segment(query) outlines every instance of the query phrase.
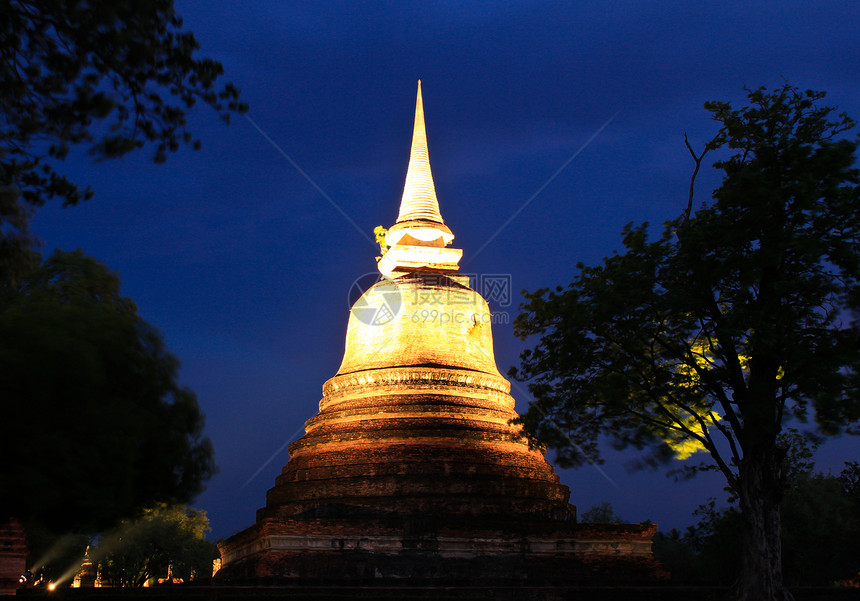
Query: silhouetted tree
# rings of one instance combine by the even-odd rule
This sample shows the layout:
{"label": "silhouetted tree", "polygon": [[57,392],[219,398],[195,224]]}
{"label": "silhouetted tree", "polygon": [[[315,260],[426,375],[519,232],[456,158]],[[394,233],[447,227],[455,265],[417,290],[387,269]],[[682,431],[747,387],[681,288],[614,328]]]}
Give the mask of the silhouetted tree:
{"label": "silhouetted tree", "polygon": [[847,463],[839,476],[820,473],[805,473],[789,485],[782,507],[783,533],[783,566],[787,584],[792,585],[832,585],[838,581],[856,578],[860,571],[860,492],[848,483],[858,477],[858,463]]}
{"label": "silhouetted tree", "polygon": [[195,56],[199,46],[192,33],[181,31],[182,21],[175,13],[172,0],[99,0],[91,1],[9,0],[0,7],[0,209],[0,277],[18,271],[17,261],[31,242],[28,224],[32,209],[57,196],[67,207],[93,195],[89,187],[83,189],[55,169],[58,162],[64,159],[72,146],[82,145],[97,159],[120,157],[151,142],[157,163],[184,144],[200,147],[187,127],[187,112],[199,101],[211,105],[226,122],[231,112],[247,110],[232,83],[217,89],[216,83],[224,67],[214,60]]}
{"label": "silhouetted tree", "polygon": [[604,501],[590,507],[577,516],[577,520],[582,523],[622,523],[623,521],[616,513],[611,503]]}
{"label": "silhouetted tree", "polygon": [[598,437],[605,435],[619,444],[651,449],[648,461],[656,463],[705,451],[711,458],[688,469],[719,469],[738,501],[742,524],[741,569],[735,592],[738,599],[783,599],[780,505],[787,486],[783,463],[788,449],[777,442],[786,422],[814,420],[819,434],[856,433],[860,411],[858,380],[860,328],[855,318],[860,298],[860,177],[854,165],[857,142],[839,137],[855,123],[818,103],[825,94],[786,86],[773,92],[760,89],[748,93],[749,105],[736,110],[724,102],[705,103],[721,130],[705,150],[722,149],[728,157],[714,164],[725,175],[711,202],[666,224],[663,234],[651,242],[646,224],[624,228],[624,252],[606,258],[601,266],[584,267],[569,288],[530,293],[514,328],[521,337],[541,336],[536,346],[521,355],[521,368],[510,373],[529,384],[535,399],[521,421],[530,433],[557,450],[560,462],[569,465],[598,459]]}
{"label": "silhouetted tree", "polygon": [[177,383],[178,360],[167,351],[159,333],[138,316],[134,302],[120,294],[120,279],[103,265],[82,253],[57,251],[40,266],[15,285],[0,282],[0,396],[3,400],[3,434],[0,444],[0,481],[4,482],[0,502],[0,517],[16,516],[23,521],[36,521],[60,533],[72,530],[95,532],[114,525],[119,519],[155,502],[185,503],[198,494],[215,469],[211,442],[202,435],[204,419],[193,392]]}
{"label": "silhouetted tree", "polygon": [[[791,480],[782,503],[782,563],[786,584],[792,586],[826,586],[855,578],[860,569],[860,497],[849,483],[858,476],[858,463],[848,463],[839,476],[808,471],[798,472]],[[671,573],[674,582],[729,585],[737,576],[740,566],[736,550],[741,541],[743,520],[736,506],[717,509],[715,500],[711,499],[695,511],[700,520],[683,534],[676,530],[654,537],[654,554]]]}

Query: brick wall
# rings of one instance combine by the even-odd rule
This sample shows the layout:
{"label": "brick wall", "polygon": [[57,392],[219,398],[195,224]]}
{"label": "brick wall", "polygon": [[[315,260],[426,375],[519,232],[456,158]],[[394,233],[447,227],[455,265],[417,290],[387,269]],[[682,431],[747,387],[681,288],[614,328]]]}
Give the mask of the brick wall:
{"label": "brick wall", "polygon": [[19,578],[26,569],[27,547],[23,528],[16,520],[0,525],[0,595],[14,595],[19,586]]}

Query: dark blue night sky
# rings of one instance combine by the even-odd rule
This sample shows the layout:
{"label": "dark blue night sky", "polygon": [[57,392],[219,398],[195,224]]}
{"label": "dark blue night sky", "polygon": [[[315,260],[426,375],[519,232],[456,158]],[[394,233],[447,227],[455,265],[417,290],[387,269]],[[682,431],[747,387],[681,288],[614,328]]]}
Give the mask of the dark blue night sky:
{"label": "dark blue night sky", "polygon": [[[693,163],[683,143],[684,132],[698,149],[717,131],[701,104],[708,100],[744,101],[744,87],[794,85],[828,92],[827,102],[860,119],[860,5],[855,2],[448,2],[224,2],[176,0],[177,11],[202,44],[202,54],[219,59],[251,108],[226,127],[203,106],[190,120],[204,147],[199,151],[182,150],[161,167],[151,163],[148,151],[116,162],[94,163],[82,156],[71,156],[64,167],[73,179],[96,189],[95,199],[66,211],[52,205],[39,211],[34,226],[46,249],[80,247],[121,274],[124,292],[136,301],[143,317],[158,327],[183,364],[182,381],[198,393],[221,471],[194,505],[208,511],[216,539],[250,525],[288,455],[284,444],[301,436],[303,422],[316,414],[322,383],[335,374],[342,358],[350,285],[375,267],[372,228],[394,223],[407,167],[417,80],[422,80],[430,155],[442,215],[456,236],[453,246],[464,250],[461,270],[473,274],[509,274],[514,294],[511,306],[490,305],[502,321],[515,318],[520,290],[568,284],[579,261],[592,265],[620,246],[620,230],[628,221],[660,224],[684,210]],[[677,484],[660,472],[628,472],[629,455],[607,449],[605,465],[561,473],[580,509],[608,500],[626,521],[652,520],[666,528],[690,525],[692,510],[710,496],[724,497],[720,478],[713,476]],[[843,460],[858,458],[858,440],[838,439],[819,451],[819,467],[839,472]],[[497,362],[504,374],[524,346],[504,323],[494,326]],[[713,168],[698,177],[697,200],[706,201],[719,180]],[[528,401],[523,388],[513,389],[521,408]]]}

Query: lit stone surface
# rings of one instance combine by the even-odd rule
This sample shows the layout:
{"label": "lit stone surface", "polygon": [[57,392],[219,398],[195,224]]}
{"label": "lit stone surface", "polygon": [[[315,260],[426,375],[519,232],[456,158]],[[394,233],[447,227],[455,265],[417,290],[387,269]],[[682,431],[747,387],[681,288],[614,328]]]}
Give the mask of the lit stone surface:
{"label": "lit stone surface", "polygon": [[345,356],[337,374],[342,374],[398,366],[433,365],[455,367],[499,375],[494,359],[491,326],[491,313],[487,302],[476,292],[456,279],[464,281],[468,278],[416,272],[399,277],[392,281],[383,280],[368,290],[359,302],[371,308],[393,306],[392,314],[376,321],[366,318],[355,308],[351,313],[347,328]]}
{"label": "lit stone surface", "polygon": [[[454,236],[441,220],[430,171],[419,86],[412,151],[398,222],[387,231],[390,248],[378,266],[386,278],[374,285],[354,304],[348,323],[343,361],[336,375],[324,384],[318,414],[306,422],[304,436],[289,446],[290,457],[257,513],[256,524],[221,543],[221,580],[238,582],[263,578],[292,579],[338,578],[347,581],[378,578],[430,580],[499,580],[588,581],[608,570],[614,580],[641,579],[654,572],[650,546],[656,525],[628,525],[583,528],[575,522],[575,507],[569,504],[569,493],[544,457],[510,421],[517,417],[508,381],[499,374],[494,358],[489,305],[456,270],[461,250],[445,248]],[[613,571],[620,564],[626,572]]]}
{"label": "lit stone surface", "polygon": [[389,249],[378,264],[378,269],[384,276],[389,277],[418,270],[431,271],[452,272],[458,270],[458,263],[462,255],[462,250],[450,248],[398,244]]}

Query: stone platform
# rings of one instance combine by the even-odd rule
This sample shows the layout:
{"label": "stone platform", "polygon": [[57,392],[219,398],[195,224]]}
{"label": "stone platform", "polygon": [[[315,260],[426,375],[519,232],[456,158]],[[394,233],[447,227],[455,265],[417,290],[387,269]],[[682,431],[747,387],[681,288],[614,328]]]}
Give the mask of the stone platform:
{"label": "stone platform", "polygon": [[537,516],[444,516],[428,514],[385,514],[348,507],[330,507],[285,519],[267,519],[229,539],[222,547],[222,560],[227,565],[218,573],[217,581],[239,584],[270,582],[380,583],[387,582],[470,584],[561,584],[607,582],[651,582],[667,577],[651,555],[651,540],[657,526],[649,524],[587,525],[550,520]]}

